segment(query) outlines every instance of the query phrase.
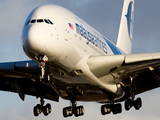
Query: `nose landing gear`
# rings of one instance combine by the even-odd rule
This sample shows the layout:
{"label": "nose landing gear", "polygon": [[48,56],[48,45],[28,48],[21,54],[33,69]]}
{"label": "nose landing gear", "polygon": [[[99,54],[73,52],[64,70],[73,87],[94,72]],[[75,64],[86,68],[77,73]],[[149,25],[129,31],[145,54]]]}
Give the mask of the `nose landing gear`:
{"label": "nose landing gear", "polygon": [[36,55],[36,58],[39,62],[39,67],[41,68],[41,72],[40,81],[45,80],[46,81],[47,80],[48,82],[48,77],[45,73],[45,65],[48,60],[48,57],[46,55],[42,55],[37,57]]}

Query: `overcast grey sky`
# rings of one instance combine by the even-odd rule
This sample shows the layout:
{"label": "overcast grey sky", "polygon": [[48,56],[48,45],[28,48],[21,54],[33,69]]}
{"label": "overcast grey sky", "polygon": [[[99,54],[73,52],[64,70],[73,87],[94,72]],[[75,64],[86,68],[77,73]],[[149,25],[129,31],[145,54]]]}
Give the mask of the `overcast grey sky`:
{"label": "overcast grey sky", "polygon": [[[47,4],[56,4],[64,7],[68,9],[81,18],[104,35],[109,39],[115,43],[117,38],[123,3],[123,0],[0,0],[0,62],[2,62],[28,60],[29,58],[24,54],[21,43],[21,33],[24,22],[30,12],[36,7],[40,5]],[[133,42],[132,53],[160,52],[160,22],[160,0],[135,0],[135,14],[134,29]],[[15,120],[19,119],[24,120],[31,120],[35,119],[40,120],[64,120],[65,118],[62,117],[62,108],[69,105],[69,101],[62,100],[58,103],[50,101],[45,101],[52,103],[52,112],[48,117],[44,117],[42,113],[39,117],[35,118],[33,114],[33,107],[39,103],[39,98],[37,101],[35,97],[26,96],[25,102],[21,101],[17,94],[4,92],[0,91],[0,120]],[[78,105],[84,105],[85,109],[85,115],[81,117],[75,118],[74,116],[66,119],[74,120],[86,120],[90,119],[95,120],[104,120],[108,119],[117,120],[135,120],[140,119],[151,120],[159,120],[160,116],[160,103],[159,105],[160,97],[160,89],[156,89],[151,91],[144,93],[138,96],[142,98],[143,102],[143,107],[138,111],[131,109],[131,111],[127,112],[123,109],[123,113],[116,116],[112,114],[104,116],[101,115],[100,110],[101,105],[97,103],[88,103],[78,102]]]}

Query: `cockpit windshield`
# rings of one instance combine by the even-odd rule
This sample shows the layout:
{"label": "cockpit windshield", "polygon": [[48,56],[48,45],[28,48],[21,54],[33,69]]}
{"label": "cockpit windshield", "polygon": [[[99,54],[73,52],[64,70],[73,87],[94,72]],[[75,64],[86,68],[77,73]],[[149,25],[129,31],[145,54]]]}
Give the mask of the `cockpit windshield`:
{"label": "cockpit windshield", "polygon": [[35,23],[37,21],[34,19],[29,22],[31,23]]}
{"label": "cockpit windshield", "polygon": [[44,23],[42,22],[49,24],[54,25],[52,21],[48,19],[34,19],[27,21],[25,25],[25,26],[29,24],[38,23]]}
{"label": "cockpit windshield", "polygon": [[53,24],[48,18],[48,20],[50,23],[50,24],[54,25]]}
{"label": "cockpit windshield", "polygon": [[44,21],[48,24],[50,24],[48,20],[44,19]]}
{"label": "cockpit windshield", "polygon": [[39,23],[43,22],[43,19],[37,19],[37,23]]}

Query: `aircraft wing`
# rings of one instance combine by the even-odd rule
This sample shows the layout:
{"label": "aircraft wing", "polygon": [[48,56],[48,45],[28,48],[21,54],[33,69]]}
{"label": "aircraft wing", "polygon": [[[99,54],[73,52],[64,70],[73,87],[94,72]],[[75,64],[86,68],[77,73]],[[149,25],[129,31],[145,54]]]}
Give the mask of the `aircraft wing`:
{"label": "aircraft wing", "polygon": [[[160,83],[160,53],[149,53],[147,54],[138,54],[122,55],[100,56],[92,56],[88,58],[87,63],[91,72],[100,80],[103,82],[107,80],[106,84],[112,84],[119,83],[123,86],[123,90],[124,90],[126,94],[127,99],[130,95],[131,97],[130,90],[131,88],[135,95],[155,88],[159,87]],[[36,77],[41,75],[41,70],[38,66],[38,63],[37,63],[33,61],[23,61],[21,62],[16,62],[0,63],[0,90],[14,92],[18,93],[21,99],[24,100],[25,96],[25,94],[28,95],[36,96],[37,98],[40,97],[58,102],[59,98],[59,96],[55,90],[51,85],[44,82],[38,82]],[[88,81],[78,78],[80,79],[74,80],[68,80],[70,79],[64,80],[60,80],[66,82],[63,84],[67,86],[74,83],[78,85],[82,85],[80,86],[84,91],[84,93],[88,93],[88,89],[92,90],[91,94],[100,93],[100,90],[92,83]],[[113,79],[108,80],[107,78],[103,76],[107,76],[112,74],[113,78]],[[57,81],[57,87],[59,86],[60,87],[55,89],[61,89],[61,86],[62,82],[60,82],[60,85]],[[87,86],[86,91],[85,91],[84,87],[85,83]],[[84,101],[82,99],[78,98],[77,99]],[[122,101],[126,99],[124,97],[123,100],[118,101]],[[98,97],[97,100],[98,102]]]}
{"label": "aircraft wing", "polygon": [[[105,82],[105,79],[108,83],[109,84],[116,83],[120,83],[123,87],[123,88],[127,95],[127,98],[131,96],[130,92],[131,88],[133,93],[134,92],[135,95],[152,89],[156,88],[160,86],[160,53],[148,53],[146,54],[136,54],[122,55],[102,56],[92,56],[88,59],[87,63],[88,63],[90,69],[94,75],[102,81]],[[106,79],[108,75],[112,75],[114,77],[110,81]]]}
{"label": "aircraft wing", "polygon": [[0,63],[0,90],[5,91],[18,93],[21,99],[24,100],[26,94],[27,95],[36,96],[37,98],[40,97],[58,102],[59,98],[59,96],[52,87],[47,84],[41,82],[35,81],[36,78],[38,74],[41,74],[41,69],[39,68],[37,63],[33,61],[23,61],[21,62],[16,62]]}

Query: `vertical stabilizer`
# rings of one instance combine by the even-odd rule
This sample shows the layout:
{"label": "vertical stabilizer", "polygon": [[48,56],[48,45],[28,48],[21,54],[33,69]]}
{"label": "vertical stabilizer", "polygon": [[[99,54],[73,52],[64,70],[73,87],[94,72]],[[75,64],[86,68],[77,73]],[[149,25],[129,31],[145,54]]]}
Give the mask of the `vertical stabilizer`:
{"label": "vertical stabilizer", "polygon": [[122,13],[120,25],[119,30],[117,41],[117,47],[121,49],[124,53],[129,54],[131,53],[131,43],[133,35],[133,31],[134,15],[134,0],[124,0],[124,3]]}

